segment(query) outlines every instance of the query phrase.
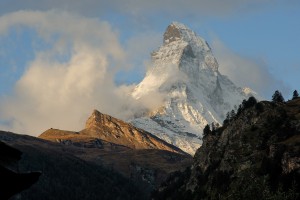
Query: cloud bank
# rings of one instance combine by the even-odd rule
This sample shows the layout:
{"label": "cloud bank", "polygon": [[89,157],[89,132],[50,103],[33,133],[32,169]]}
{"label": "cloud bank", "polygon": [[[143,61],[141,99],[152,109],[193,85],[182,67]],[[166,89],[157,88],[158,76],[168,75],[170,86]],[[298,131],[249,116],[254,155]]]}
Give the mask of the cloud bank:
{"label": "cloud bank", "polygon": [[284,83],[276,79],[270,72],[267,64],[261,59],[256,59],[240,55],[234,52],[223,44],[220,40],[215,38],[212,44],[212,48],[220,65],[219,69],[222,74],[226,75],[237,85],[241,87],[249,87],[255,91],[260,95],[269,95],[267,96],[261,96],[266,99],[270,99],[271,95],[275,90],[279,90],[283,92],[289,91],[289,89],[284,84]]}
{"label": "cloud bank", "polygon": [[[20,11],[0,17],[0,37],[8,33],[12,27],[28,27],[34,29],[42,40],[46,42],[49,47],[41,51],[36,52],[35,58],[29,63],[25,72],[15,86],[14,93],[10,96],[1,99],[0,104],[0,120],[7,122],[0,128],[21,133],[37,135],[50,127],[73,130],[79,130],[84,127],[84,123],[90,113],[94,108],[98,109],[102,112],[125,119],[133,115],[138,106],[133,106],[133,99],[127,95],[133,86],[116,86],[114,82],[114,76],[116,72],[129,66],[127,58],[131,57],[127,52],[120,44],[118,38],[118,34],[108,23],[96,19],[88,18],[64,12],[51,11],[43,12]],[[127,50],[130,52],[136,52],[135,45],[129,45],[131,50]],[[140,104],[146,107],[148,105]]]}

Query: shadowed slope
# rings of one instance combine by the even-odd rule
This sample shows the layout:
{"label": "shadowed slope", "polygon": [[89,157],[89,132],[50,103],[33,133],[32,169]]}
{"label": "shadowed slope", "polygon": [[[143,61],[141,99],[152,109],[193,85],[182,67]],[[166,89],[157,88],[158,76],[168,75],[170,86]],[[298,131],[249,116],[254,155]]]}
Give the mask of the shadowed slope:
{"label": "shadowed slope", "polygon": [[[80,148],[68,146],[29,136],[0,131],[0,140],[6,143],[22,152],[22,157],[17,166],[11,166],[12,170],[24,173],[30,171],[41,171],[42,174],[37,182],[33,186],[28,189],[23,191],[10,199],[35,200],[46,200],[85,199],[89,200],[98,199],[145,199],[145,194],[131,181],[115,171],[104,167],[95,163],[84,160],[74,155],[75,150],[81,151]],[[20,182],[12,182],[12,185],[8,184],[4,187],[17,188]],[[6,175],[11,172],[5,172]]]}
{"label": "shadowed slope", "polygon": [[9,146],[4,143],[0,142],[0,199],[7,199],[28,188],[38,181],[39,177],[41,174],[40,172],[18,173],[13,171],[7,168],[11,165],[16,164],[21,158],[21,151],[18,150]]}

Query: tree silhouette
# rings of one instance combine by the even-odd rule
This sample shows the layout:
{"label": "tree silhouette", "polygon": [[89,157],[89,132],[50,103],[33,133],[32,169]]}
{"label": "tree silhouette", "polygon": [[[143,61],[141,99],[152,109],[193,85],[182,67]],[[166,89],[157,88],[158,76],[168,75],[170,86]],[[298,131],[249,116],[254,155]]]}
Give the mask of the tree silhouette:
{"label": "tree silhouette", "polygon": [[245,109],[249,108],[255,105],[256,105],[257,101],[255,97],[251,96],[248,100],[243,100],[242,104],[242,108]]}
{"label": "tree silhouette", "polygon": [[249,96],[248,102],[248,106],[251,107],[257,104],[257,101],[255,97],[251,96],[250,98]]}
{"label": "tree silhouette", "polygon": [[236,114],[234,110],[231,110],[230,115],[230,121],[231,121],[235,118]]}
{"label": "tree silhouette", "polygon": [[293,93],[293,99],[292,97],[293,100],[299,97],[298,91],[296,89]]}
{"label": "tree silhouette", "polygon": [[280,93],[277,89],[274,94],[272,96],[272,102],[283,103],[285,101],[281,93],[281,91]]}
{"label": "tree silhouette", "polygon": [[205,136],[211,133],[210,126],[207,124],[203,130],[203,136]]}
{"label": "tree silhouette", "polygon": [[231,113],[227,112],[225,120],[223,121],[223,125],[227,125],[230,121],[230,114]]}

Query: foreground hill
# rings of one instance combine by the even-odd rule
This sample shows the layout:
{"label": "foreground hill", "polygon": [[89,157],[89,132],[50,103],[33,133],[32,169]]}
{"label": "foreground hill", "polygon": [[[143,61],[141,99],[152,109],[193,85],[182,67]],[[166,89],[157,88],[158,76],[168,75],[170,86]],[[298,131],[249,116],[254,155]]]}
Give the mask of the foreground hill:
{"label": "foreground hill", "polygon": [[[40,172],[41,174],[37,182],[33,184],[30,188],[14,196],[10,199],[40,200],[41,199],[46,200],[85,199],[145,199],[144,192],[131,181],[118,173],[97,164],[80,159],[72,154],[65,146],[29,136],[0,131],[0,140],[5,143],[21,152],[22,156],[21,160],[13,165],[7,166],[10,170],[20,173],[32,172],[33,171]],[[11,183],[11,179],[7,180],[1,176],[1,185]],[[17,182],[11,186],[16,186]]]}
{"label": "foreground hill", "polygon": [[22,173],[16,172],[10,169],[10,168],[18,162],[21,158],[22,152],[16,149],[9,146],[2,142],[0,142],[0,199],[8,199],[13,196],[28,188],[38,181],[39,177],[42,174],[39,172],[30,172]]}
{"label": "foreground hill", "polygon": [[211,131],[207,131],[203,139],[203,145],[197,150],[192,167],[187,169],[183,174],[179,172],[172,175],[159,189],[154,195],[154,199],[265,199],[299,199],[300,182],[300,98],[284,103],[260,102],[249,105],[246,101],[236,115],[231,117],[228,122],[221,128]]}

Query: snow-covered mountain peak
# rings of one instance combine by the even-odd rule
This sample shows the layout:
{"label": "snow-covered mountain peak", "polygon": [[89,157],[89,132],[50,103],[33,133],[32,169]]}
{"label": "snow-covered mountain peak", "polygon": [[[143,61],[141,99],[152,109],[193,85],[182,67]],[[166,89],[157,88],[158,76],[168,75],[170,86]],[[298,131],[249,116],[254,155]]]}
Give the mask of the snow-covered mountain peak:
{"label": "snow-covered mountain peak", "polygon": [[176,22],[172,22],[167,28],[164,34],[164,44],[165,44],[178,40],[186,38],[183,36],[188,34],[187,33],[187,32],[191,32],[189,33],[193,32],[184,25],[180,23]]}
{"label": "snow-covered mountain peak", "polygon": [[202,130],[206,124],[217,123],[221,123],[225,117],[227,112],[233,110],[235,105],[239,105],[243,100],[254,94],[251,89],[243,89],[236,86],[230,79],[223,75],[218,71],[219,65],[210,48],[206,41],[184,25],[177,22],[173,22],[166,29],[162,46],[156,51],[152,52],[152,66],[141,83],[137,85],[131,96],[137,99],[154,98],[160,97],[162,103],[156,108],[151,110],[143,116],[130,121],[136,126],[146,130],[192,154],[201,145]]}
{"label": "snow-covered mountain peak", "polygon": [[175,43],[173,42],[181,43],[185,43],[185,46],[187,46],[187,50],[186,51],[195,58],[206,59],[207,59],[209,63],[213,56],[212,55],[211,49],[208,44],[204,39],[200,37],[193,31],[186,26],[178,22],[172,22],[167,28],[164,34],[164,41],[163,39],[164,45],[168,45],[169,43]]}
{"label": "snow-covered mountain peak", "polygon": [[172,22],[167,28],[164,34],[164,44],[165,44],[178,40],[182,40],[188,43],[190,43],[194,45],[198,45],[201,48],[206,51],[211,51],[210,47],[209,46],[205,40],[197,35],[196,33],[183,24],[182,24],[178,22]]}

